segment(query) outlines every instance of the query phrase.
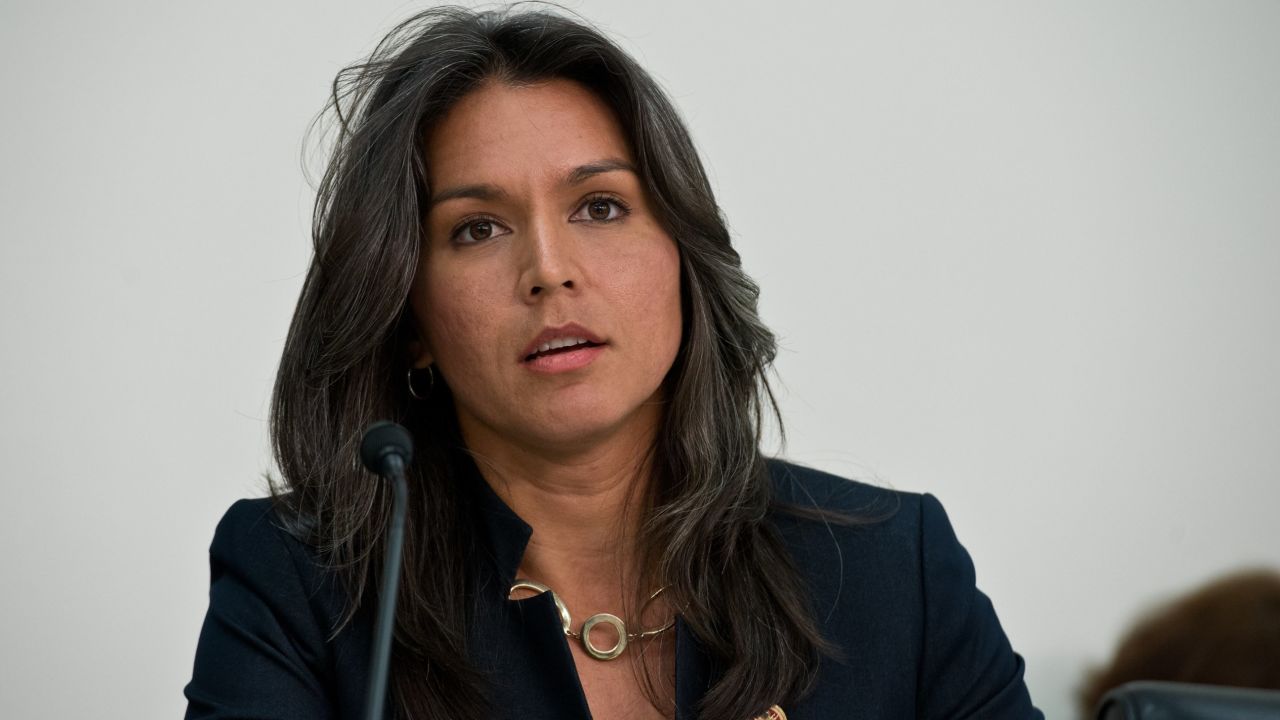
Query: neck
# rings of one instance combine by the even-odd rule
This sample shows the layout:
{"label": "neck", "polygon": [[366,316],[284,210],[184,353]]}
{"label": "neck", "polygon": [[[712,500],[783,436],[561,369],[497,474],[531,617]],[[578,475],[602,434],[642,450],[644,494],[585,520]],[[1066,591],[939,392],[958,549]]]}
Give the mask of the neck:
{"label": "neck", "polygon": [[614,433],[601,441],[569,450],[513,443],[508,439],[465,421],[461,430],[483,476],[498,496],[534,530],[520,565],[520,575],[550,586],[563,597],[611,605],[634,592],[637,578],[637,536],[652,473],[652,452],[659,422],[656,412],[639,418],[624,432]]}

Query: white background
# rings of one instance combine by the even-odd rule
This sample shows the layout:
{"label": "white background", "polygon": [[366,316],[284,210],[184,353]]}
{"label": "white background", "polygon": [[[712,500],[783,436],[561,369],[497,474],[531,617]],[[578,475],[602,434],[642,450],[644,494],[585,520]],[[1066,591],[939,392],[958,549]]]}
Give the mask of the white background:
{"label": "white background", "polygon": [[[792,459],[903,489],[934,492],[945,503],[1016,648],[1026,656],[1032,697],[1053,717],[1068,717],[1082,671],[1107,657],[1118,633],[1150,604],[1237,566],[1280,563],[1280,6],[1273,0],[867,3],[585,1],[571,5],[619,39],[671,92],[701,148],[748,270],[762,283],[762,313],[783,339],[779,368]],[[6,0],[0,7],[0,444],[5,492],[0,507],[0,714],[7,718],[178,717],[207,598],[207,548],[216,520],[234,499],[263,492],[268,390],[309,254],[310,189],[299,166],[302,136],[338,69],[368,52],[383,32],[422,4],[381,2],[171,2],[53,3]]]}

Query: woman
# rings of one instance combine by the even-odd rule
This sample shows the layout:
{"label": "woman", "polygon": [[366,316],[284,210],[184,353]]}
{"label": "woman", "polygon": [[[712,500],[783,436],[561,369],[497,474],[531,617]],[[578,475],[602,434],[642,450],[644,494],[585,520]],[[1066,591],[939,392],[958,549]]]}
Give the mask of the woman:
{"label": "woman", "polygon": [[220,523],[213,542],[211,603],[187,693],[190,717],[358,717],[365,689],[374,590],[390,502],[386,488],[358,467],[355,447],[365,426],[384,417],[406,424],[417,439],[389,695],[400,718],[754,718],[1038,717],[1025,692],[1022,669],[935,499],[873,488],[760,456],[763,414],[774,407],[766,380],[775,342],[756,313],[757,288],[743,273],[696,153],[674,109],[648,75],[598,31],[554,14],[440,9],[421,14],[395,29],[368,61],[339,76],[333,99],[341,132],[317,201],[314,257],[284,350],[273,402],[273,442],[283,478],[270,500],[238,502]]}

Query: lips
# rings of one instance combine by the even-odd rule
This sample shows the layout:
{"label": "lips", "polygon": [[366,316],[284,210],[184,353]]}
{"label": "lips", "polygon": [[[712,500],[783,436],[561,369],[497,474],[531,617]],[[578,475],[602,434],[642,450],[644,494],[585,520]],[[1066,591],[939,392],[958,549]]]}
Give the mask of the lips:
{"label": "lips", "polygon": [[605,340],[592,331],[576,323],[568,323],[560,326],[545,328],[523,348],[519,356],[519,362],[527,362],[551,352],[576,347],[592,347],[605,344]]}

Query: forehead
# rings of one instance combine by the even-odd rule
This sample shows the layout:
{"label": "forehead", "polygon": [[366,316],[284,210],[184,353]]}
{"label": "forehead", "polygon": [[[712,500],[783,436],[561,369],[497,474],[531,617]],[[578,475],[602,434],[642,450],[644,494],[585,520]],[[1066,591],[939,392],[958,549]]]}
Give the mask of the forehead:
{"label": "forehead", "polygon": [[623,131],[612,111],[601,99],[581,85],[570,80],[556,79],[529,85],[513,85],[498,81],[490,81],[463,97],[442,119],[428,135],[425,150],[431,185],[465,180],[469,181],[542,171],[552,174],[606,157],[632,160]]}

